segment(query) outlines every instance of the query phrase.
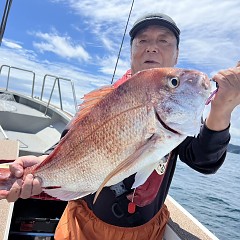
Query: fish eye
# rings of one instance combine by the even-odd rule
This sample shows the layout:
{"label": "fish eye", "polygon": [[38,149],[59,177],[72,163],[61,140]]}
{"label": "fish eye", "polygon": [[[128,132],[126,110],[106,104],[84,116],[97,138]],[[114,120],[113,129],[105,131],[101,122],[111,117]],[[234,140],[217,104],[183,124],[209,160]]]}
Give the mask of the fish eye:
{"label": "fish eye", "polygon": [[170,88],[175,88],[179,86],[180,82],[180,81],[178,77],[171,77],[170,79],[169,77],[168,84]]}

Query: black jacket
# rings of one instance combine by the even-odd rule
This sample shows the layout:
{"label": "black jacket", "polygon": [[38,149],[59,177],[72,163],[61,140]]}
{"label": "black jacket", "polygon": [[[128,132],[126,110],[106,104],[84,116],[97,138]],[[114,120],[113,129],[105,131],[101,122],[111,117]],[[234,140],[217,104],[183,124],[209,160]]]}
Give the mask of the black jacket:
{"label": "black jacket", "polygon": [[211,174],[217,171],[224,161],[226,156],[227,146],[230,140],[229,128],[222,131],[214,131],[210,130],[204,125],[203,125],[200,132],[197,137],[187,137],[178,147],[173,150],[166,169],[163,180],[155,200],[150,204],[144,207],[137,207],[135,214],[129,214],[127,210],[129,201],[125,196],[131,192],[131,187],[134,181],[134,175],[131,176],[123,181],[126,192],[117,198],[113,191],[109,187],[105,187],[101,192],[95,204],[93,205],[94,194],[83,197],[96,216],[105,222],[113,225],[125,227],[131,227],[141,225],[152,219],[162,206],[168,193],[175,169],[178,157],[184,162],[192,168],[197,171],[204,174]]}

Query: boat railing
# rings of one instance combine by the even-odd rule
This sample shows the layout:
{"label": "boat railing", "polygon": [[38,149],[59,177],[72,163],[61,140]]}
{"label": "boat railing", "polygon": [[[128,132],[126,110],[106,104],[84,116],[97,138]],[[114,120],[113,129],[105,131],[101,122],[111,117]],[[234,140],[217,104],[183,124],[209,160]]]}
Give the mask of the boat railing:
{"label": "boat railing", "polygon": [[16,67],[7,65],[2,65],[0,69],[0,75],[2,74],[2,70],[4,67],[8,68],[7,81],[6,85],[6,89],[4,90],[8,91],[10,78],[10,73],[12,69],[19,70],[25,72],[31,73],[33,75],[32,80],[32,86],[31,97],[33,98],[35,83],[35,77],[36,75],[33,71],[29,70]]}
{"label": "boat railing", "polygon": [[[64,78],[49,74],[45,74],[44,79],[43,77],[43,82],[42,87],[40,99],[42,101],[45,86],[46,78],[54,78],[54,83],[52,88],[51,91],[48,102],[47,107],[49,106],[52,98],[53,92],[55,88],[56,82],[58,86],[59,99],[60,101],[60,106],[61,110],[63,110],[62,99],[61,88],[60,81],[65,81],[70,83],[71,85],[73,97],[75,108],[76,112],[77,110],[77,106],[76,95],[75,91],[74,84],[71,79]],[[46,110],[47,112],[47,109]]]}
{"label": "boat railing", "polygon": [[[69,82],[71,86],[73,100],[74,102],[75,111],[77,111],[77,106],[76,95],[73,81],[70,79],[65,78],[49,74],[45,74],[43,80],[42,87],[40,95],[40,100],[43,101],[43,97],[45,89],[46,79],[54,79],[54,82],[52,87],[50,91],[51,91],[50,95],[47,101],[46,111],[45,114],[46,114],[48,109],[51,104],[53,93],[55,89],[56,83],[58,88],[59,101],[60,109],[64,111],[63,106],[62,99],[61,86],[60,82],[65,81],[65,82]],[[31,97],[34,98],[34,92],[36,75],[33,71],[8,65],[1,65],[0,70],[0,75],[2,75],[2,69],[4,68],[8,68],[7,77],[7,81],[5,90],[8,91],[9,87],[9,84],[11,76],[11,70],[20,70],[18,71],[26,72],[32,74],[32,80]]]}

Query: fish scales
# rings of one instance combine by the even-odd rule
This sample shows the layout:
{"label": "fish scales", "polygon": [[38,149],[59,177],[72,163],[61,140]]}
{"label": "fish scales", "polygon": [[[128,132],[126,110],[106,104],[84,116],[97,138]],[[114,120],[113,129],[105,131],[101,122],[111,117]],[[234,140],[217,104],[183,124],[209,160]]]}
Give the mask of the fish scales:
{"label": "fish scales", "polygon": [[[91,187],[91,183],[102,182],[102,177],[97,177],[100,170],[105,175],[117,167],[121,159],[126,159],[129,155],[133,153],[140,144],[144,135],[144,134],[149,126],[146,121],[147,117],[147,112],[146,107],[138,107],[140,108],[128,109],[129,110],[124,109],[124,112],[109,120],[104,122],[96,129],[96,126],[94,129],[84,140],[75,138],[75,134],[72,135],[75,140],[75,146],[72,148],[65,149],[65,152],[55,156],[55,161],[47,164],[35,172],[36,176],[41,176],[41,172],[45,172],[42,178],[44,183],[47,186],[51,184],[59,184],[59,178],[56,183],[52,178],[52,174],[56,174],[56,176],[64,173],[62,169],[71,173],[63,179],[64,183],[74,184],[76,183],[87,191]],[[75,159],[81,159],[81,176],[79,176],[79,162]],[[152,121],[155,122],[155,117],[152,113]],[[68,157],[68,161],[60,161],[64,159]],[[131,116],[131,121],[129,121],[129,113]],[[129,125],[135,126],[130,128]],[[138,146],[135,142],[139,142]],[[92,165],[88,165],[90,161]],[[72,178],[74,175],[74,181]]]}
{"label": "fish scales", "polygon": [[[47,159],[36,168],[27,169],[25,173],[30,172],[42,179],[44,187],[58,186],[58,189],[44,189],[48,194],[63,200],[75,199],[97,191],[100,187],[116,184],[132,174],[137,173],[135,185],[141,185],[151,173],[157,165],[159,160],[174,148],[189,135],[193,135],[197,133],[200,126],[200,116],[196,116],[204,109],[204,103],[210,92],[209,78],[204,74],[197,71],[171,68],[145,70],[136,74],[128,81],[121,85],[116,90],[112,87],[107,87],[87,94],[79,111],[70,124],[70,129]],[[9,184],[3,184],[0,180],[0,189],[9,189]],[[187,125],[195,125],[190,127]]]}

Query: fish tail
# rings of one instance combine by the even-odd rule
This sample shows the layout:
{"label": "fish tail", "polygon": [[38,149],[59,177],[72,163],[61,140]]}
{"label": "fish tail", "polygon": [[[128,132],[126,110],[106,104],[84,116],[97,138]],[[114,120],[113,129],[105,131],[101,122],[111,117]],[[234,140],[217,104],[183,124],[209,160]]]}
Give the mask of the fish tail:
{"label": "fish tail", "polygon": [[2,199],[6,198],[6,197],[8,193],[8,192],[16,179],[12,174],[11,176],[11,173],[9,169],[7,168],[0,168],[0,199]]}

